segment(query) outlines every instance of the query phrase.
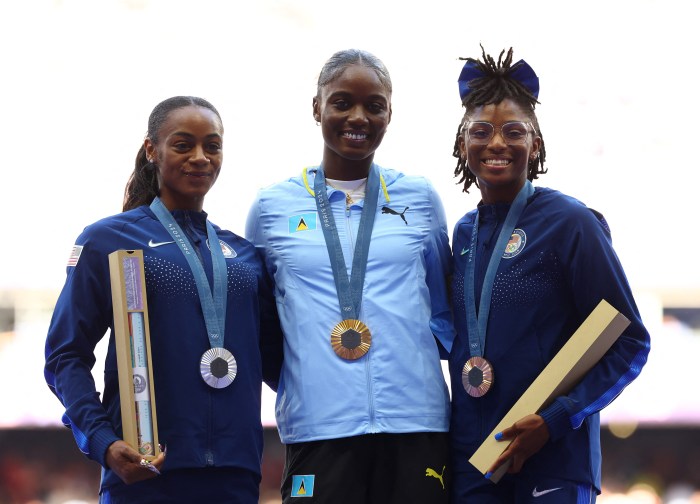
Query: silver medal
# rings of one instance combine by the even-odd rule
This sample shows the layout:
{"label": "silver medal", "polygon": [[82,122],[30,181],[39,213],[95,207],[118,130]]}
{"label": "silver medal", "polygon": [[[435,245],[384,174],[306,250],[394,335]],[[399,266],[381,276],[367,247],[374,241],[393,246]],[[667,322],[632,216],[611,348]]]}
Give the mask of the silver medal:
{"label": "silver medal", "polygon": [[220,347],[215,347],[206,351],[202,356],[200,362],[200,373],[205,382],[210,386],[218,389],[225,388],[233,382],[237,373],[237,364],[235,358],[227,349]]}

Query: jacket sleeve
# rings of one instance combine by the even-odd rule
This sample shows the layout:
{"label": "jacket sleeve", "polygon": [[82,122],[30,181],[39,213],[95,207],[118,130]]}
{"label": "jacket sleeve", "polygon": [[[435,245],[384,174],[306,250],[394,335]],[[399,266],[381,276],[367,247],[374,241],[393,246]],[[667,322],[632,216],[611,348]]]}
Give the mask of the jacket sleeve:
{"label": "jacket sleeve", "polygon": [[283,336],[272,285],[272,281],[265,267],[264,260],[261,258],[263,275],[259,289],[260,317],[260,338],[263,380],[273,391],[277,391],[283,360]]}
{"label": "jacket sleeve", "polygon": [[625,387],[637,377],[646,362],[650,347],[650,336],[643,324],[624,271],[613,249],[609,228],[601,214],[583,207],[570,223],[569,239],[563,244],[558,256],[565,262],[565,273],[570,284],[576,310],[582,322],[603,298],[632,322],[604,356],[566,396],[559,397],[549,406],[539,413],[548,425],[552,441],[558,439],[573,429],[578,429],[587,417],[603,409],[619,395]]}
{"label": "jacket sleeve", "polygon": [[449,303],[447,286],[448,278],[451,273],[451,255],[444,208],[440,198],[431,184],[427,181],[429,193],[430,207],[432,211],[431,220],[431,229],[425,243],[426,281],[430,293],[431,311],[430,327],[439,344],[441,359],[447,359],[451,350],[455,335],[452,312]]}
{"label": "jacket sleeve", "polygon": [[95,240],[90,240],[88,232],[84,232],[78,239],[76,247],[83,247],[76,265],[67,267],[67,278],[59,297],[50,323],[45,348],[45,363],[44,374],[48,385],[64,406],[63,424],[71,428],[79,448],[90,458],[105,466],[104,454],[111,443],[119,439],[100,400],[91,371],[95,361],[94,349],[111,325],[112,318],[108,258],[94,249]]}
{"label": "jacket sleeve", "polygon": [[272,277],[267,267],[267,259],[265,247],[261,241],[262,237],[259,233],[260,203],[258,196],[254,202],[247,217],[245,234],[247,239],[254,245],[262,263],[263,275],[260,286],[260,296],[261,352],[263,371],[263,380],[272,390],[277,391],[283,358],[283,335],[281,327],[274,294],[274,285]]}

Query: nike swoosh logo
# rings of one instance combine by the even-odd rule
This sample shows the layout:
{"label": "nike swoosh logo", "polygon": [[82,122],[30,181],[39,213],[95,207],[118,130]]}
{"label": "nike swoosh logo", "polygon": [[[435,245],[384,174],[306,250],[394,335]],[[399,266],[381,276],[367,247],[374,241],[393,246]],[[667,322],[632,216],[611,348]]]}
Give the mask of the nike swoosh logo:
{"label": "nike swoosh logo", "polygon": [[149,247],[153,248],[168,244],[174,243],[174,241],[159,242],[155,242],[151,239],[148,244],[150,246]]}
{"label": "nike swoosh logo", "polygon": [[464,247],[461,252],[460,255],[464,255],[468,253],[469,251],[470,250],[466,247]]}
{"label": "nike swoosh logo", "polygon": [[537,487],[535,487],[532,492],[532,496],[536,498],[550,493],[559,490],[563,488],[561,487],[548,489],[540,491],[537,490]]}

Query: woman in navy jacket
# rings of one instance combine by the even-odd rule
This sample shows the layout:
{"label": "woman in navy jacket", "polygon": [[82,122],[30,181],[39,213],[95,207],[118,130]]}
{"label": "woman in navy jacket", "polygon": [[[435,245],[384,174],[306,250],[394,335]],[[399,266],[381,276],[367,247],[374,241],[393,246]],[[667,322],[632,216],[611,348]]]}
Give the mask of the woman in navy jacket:
{"label": "woman in navy jacket", "polygon": [[[165,100],[155,107],[150,117],[147,136],[137,156],[135,169],[127,185],[123,212],[87,226],[76,242],[67,270],[67,279],[56,306],[46,340],[46,381],[65,407],[64,422],[72,430],[80,450],[103,466],[100,494],[102,503],[209,502],[257,503],[261,476],[262,432],[260,409],[263,369],[261,336],[279,336],[270,286],[257,251],[248,241],[210,223],[202,210],[204,198],[218,177],[223,159],[223,125],[217,109],[201,98],[180,96]],[[155,395],[159,440],[167,450],[149,463],[139,452],[121,440],[121,422],[108,255],[118,249],[142,249],[144,255]],[[105,365],[105,384],[101,401],[91,374],[95,346],[109,329],[110,338]],[[205,367],[213,352],[227,362],[225,374]],[[214,316],[205,316],[210,305],[215,305]]]}
{"label": "woman in navy jacket", "polygon": [[[649,335],[642,323],[623,269],[612,247],[610,231],[602,215],[573,198],[551,189],[532,186],[531,182],[544,172],[545,146],[535,111],[539,89],[539,78],[524,60],[512,64],[512,49],[496,60],[482,51],[483,61],[468,58],[458,81],[465,113],[456,137],[454,154],[459,160],[455,171],[466,191],[475,183],[481,193],[481,203],[456,224],[453,235],[454,274],[452,291],[457,337],[450,356],[452,395],[451,446],[454,475],[453,503],[548,502],[592,502],[600,489],[599,411],[613,400],[639,373],[649,352]],[[468,462],[470,457],[598,303],[604,298],[632,322],[604,357],[569,393],[556,398],[552,404],[497,434],[497,438],[512,442],[489,470],[494,471],[507,460],[512,461],[508,473],[495,485]]]}

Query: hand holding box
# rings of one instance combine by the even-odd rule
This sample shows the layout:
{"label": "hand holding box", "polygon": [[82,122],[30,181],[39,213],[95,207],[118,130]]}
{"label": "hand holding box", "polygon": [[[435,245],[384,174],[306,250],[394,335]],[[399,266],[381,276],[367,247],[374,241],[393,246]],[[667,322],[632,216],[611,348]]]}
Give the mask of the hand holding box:
{"label": "hand holding box", "polygon": [[[510,443],[503,441],[496,441],[495,435],[529,414],[537,413],[552,402],[557,397],[568,393],[595,364],[599,361],[630,323],[628,319],[620,313],[604,299],[593,311],[498,424],[469,460],[484,475]],[[489,477],[495,484],[506,472],[510,464],[506,462]]]}

